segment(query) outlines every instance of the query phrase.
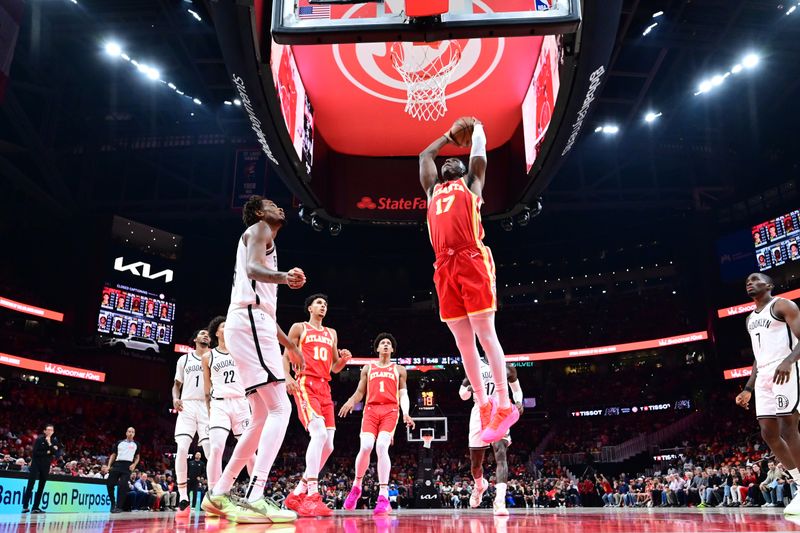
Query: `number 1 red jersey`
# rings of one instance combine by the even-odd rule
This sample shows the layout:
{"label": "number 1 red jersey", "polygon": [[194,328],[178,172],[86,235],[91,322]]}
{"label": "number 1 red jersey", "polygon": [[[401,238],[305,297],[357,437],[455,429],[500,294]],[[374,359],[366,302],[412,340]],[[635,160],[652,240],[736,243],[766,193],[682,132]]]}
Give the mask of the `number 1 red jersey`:
{"label": "number 1 red jersey", "polygon": [[368,375],[366,401],[366,405],[392,404],[396,405],[399,404],[399,373],[396,364],[390,363],[388,366],[382,367],[375,364],[370,364],[367,371]]}
{"label": "number 1 red jersey", "polygon": [[466,179],[462,178],[441,183],[437,183],[434,187],[428,207],[427,218],[430,239],[435,253],[445,252],[449,249],[458,249],[467,245],[480,245],[484,236],[484,232],[481,221],[480,209],[482,204],[482,199],[471,191],[466,183]]}
{"label": "number 1 red jersey", "polygon": [[326,327],[319,329],[306,322],[303,325],[303,331],[300,338],[300,347],[304,357],[305,363],[305,368],[301,375],[316,377],[330,382],[331,379],[331,369],[333,356],[334,342],[335,340],[332,331]]}

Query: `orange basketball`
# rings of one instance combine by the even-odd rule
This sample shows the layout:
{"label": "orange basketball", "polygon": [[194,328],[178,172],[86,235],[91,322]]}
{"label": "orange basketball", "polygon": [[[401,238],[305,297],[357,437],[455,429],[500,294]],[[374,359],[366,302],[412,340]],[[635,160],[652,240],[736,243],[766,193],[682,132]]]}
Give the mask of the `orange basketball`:
{"label": "orange basketball", "polygon": [[475,120],[471,117],[461,117],[454,122],[449,132],[450,136],[457,145],[463,147],[471,145],[471,140],[473,132]]}

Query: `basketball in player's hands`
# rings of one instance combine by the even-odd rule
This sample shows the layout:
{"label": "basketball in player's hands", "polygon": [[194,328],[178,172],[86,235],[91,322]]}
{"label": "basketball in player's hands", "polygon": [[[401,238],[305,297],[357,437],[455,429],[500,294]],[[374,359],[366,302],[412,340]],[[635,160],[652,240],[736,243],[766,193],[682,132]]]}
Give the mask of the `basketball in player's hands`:
{"label": "basketball in player's hands", "polygon": [[463,147],[470,146],[474,127],[476,120],[474,117],[461,117],[454,122],[449,131],[450,137],[457,146]]}

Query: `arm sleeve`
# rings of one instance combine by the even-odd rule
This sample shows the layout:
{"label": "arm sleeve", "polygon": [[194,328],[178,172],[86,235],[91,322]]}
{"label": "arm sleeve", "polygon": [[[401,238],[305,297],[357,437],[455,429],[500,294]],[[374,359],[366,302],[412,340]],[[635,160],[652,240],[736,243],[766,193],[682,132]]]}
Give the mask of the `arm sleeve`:
{"label": "arm sleeve", "polygon": [[410,407],[410,403],[409,401],[407,389],[403,388],[405,389],[400,389],[399,394],[400,397],[399,400],[400,405],[403,415],[409,415]]}
{"label": "arm sleeve", "polygon": [[470,158],[475,157],[486,157],[486,137],[482,124],[475,124],[473,131]]}
{"label": "arm sleeve", "polygon": [[509,385],[512,391],[514,403],[522,403],[523,399],[523,393],[518,379],[517,381],[511,382]]}
{"label": "arm sleeve", "polygon": [[472,395],[472,393],[467,387],[462,384],[459,389],[459,395],[461,399],[465,401],[470,399]]}

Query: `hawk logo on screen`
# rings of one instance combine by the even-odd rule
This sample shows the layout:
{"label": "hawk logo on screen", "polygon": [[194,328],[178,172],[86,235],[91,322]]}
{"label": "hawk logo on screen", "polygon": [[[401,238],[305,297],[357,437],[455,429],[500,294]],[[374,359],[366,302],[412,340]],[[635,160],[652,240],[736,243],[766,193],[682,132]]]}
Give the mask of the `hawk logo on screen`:
{"label": "hawk logo on screen", "polygon": [[[392,42],[352,43],[334,44],[332,48],[335,61],[343,75],[355,86],[364,92],[380,99],[404,105],[408,104],[408,86],[392,61]],[[458,39],[461,53],[447,83],[446,98],[452,98],[467,93],[487,80],[502,59],[505,46],[505,38],[490,39]],[[447,40],[437,43],[400,43],[404,53],[403,68],[428,72],[434,76],[449,62],[450,55]],[[347,11],[343,17],[357,19],[363,16],[362,12],[370,4],[357,4]],[[384,4],[388,14],[402,12],[402,3],[395,0],[388,0]],[[474,5],[479,12],[492,13],[490,6],[483,0],[475,0]]]}
{"label": "hawk logo on screen", "polygon": [[370,197],[366,196],[361,198],[361,200],[355,205],[360,209],[368,209],[372,210],[377,208],[377,205]]}
{"label": "hawk logo on screen", "polygon": [[135,262],[128,265],[123,265],[124,257],[116,257],[114,265],[114,269],[121,272],[129,271],[132,275],[149,279],[156,279],[160,277],[164,277],[164,283],[170,283],[173,279],[173,271],[170,269],[165,269],[160,272],[151,274],[151,265],[147,263],[140,261]]}

